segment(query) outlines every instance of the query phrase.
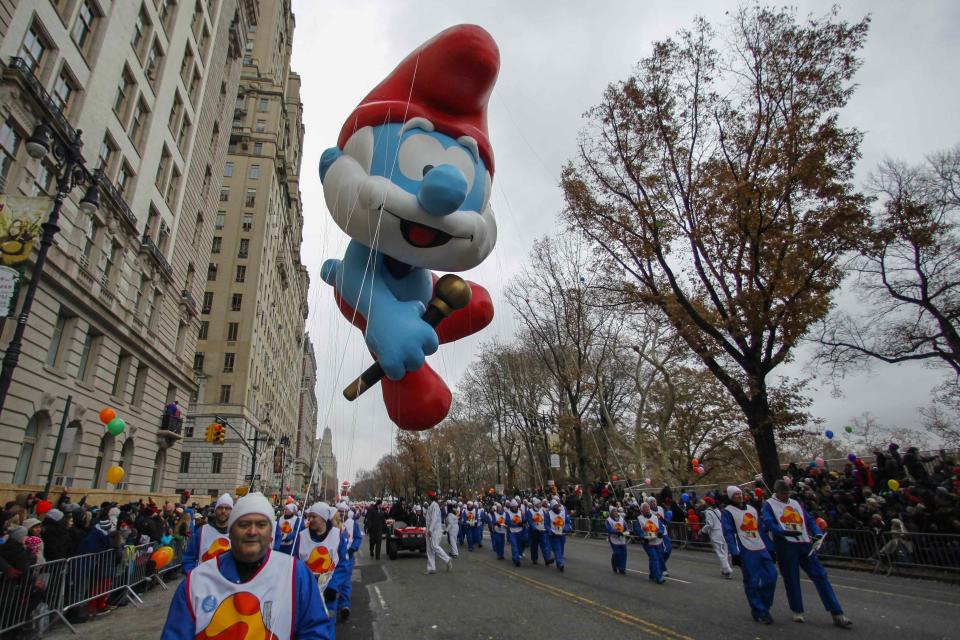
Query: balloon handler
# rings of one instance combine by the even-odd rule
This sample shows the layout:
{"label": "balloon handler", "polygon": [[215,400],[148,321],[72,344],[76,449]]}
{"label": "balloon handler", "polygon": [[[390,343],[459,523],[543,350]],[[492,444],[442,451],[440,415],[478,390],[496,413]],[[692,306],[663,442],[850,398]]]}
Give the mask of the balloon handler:
{"label": "balloon handler", "polygon": [[845,615],[828,579],[827,573],[814,553],[813,543],[819,541],[824,535],[806,510],[795,500],[791,498],[789,486],[781,479],[774,484],[774,496],[763,503],[763,522],[768,533],[772,536],[777,560],[787,593],[789,606],[794,615],[793,620],[800,623],[805,622],[800,580],[801,567],[813,583],[823,604],[832,617],[834,624],[842,628],[849,628],[853,623]]}
{"label": "balloon handler", "polygon": [[321,269],[321,279],[334,287],[334,297],[342,314],[364,334],[365,342],[377,363],[343,392],[351,400],[384,377],[381,385],[388,416],[401,428],[411,430],[432,428],[446,416],[452,400],[449,388],[424,360],[441,345],[481,331],[493,318],[493,306],[488,292],[480,285],[449,275],[439,281],[432,270],[463,271],[478,266],[495,246],[497,231],[490,200],[495,161],[487,130],[487,103],[499,70],[499,50],[489,34],[479,26],[459,25],[445,30],[414,51],[362,100],[342,126],[337,146],[322,153],[319,170],[327,205],[335,222],[351,239],[343,258],[326,260]]}
{"label": "balloon handler", "polygon": [[663,575],[665,564],[663,557],[663,540],[666,534],[666,530],[663,523],[657,514],[653,512],[648,502],[641,502],[641,512],[634,524],[636,536],[641,540],[644,550],[648,556],[649,579],[659,584],[665,583],[666,579]]}
{"label": "balloon handler", "polygon": [[770,609],[773,603],[777,579],[777,573],[770,551],[772,545],[754,507],[745,503],[743,492],[739,487],[732,485],[727,487],[727,494],[731,502],[721,514],[722,531],[726,545],[733,559],[734,566],[739,566],[743,575],[744,590],[751,609],[751,614],[754,620],[763,624],[771,624],[773,620],[770,614]]}

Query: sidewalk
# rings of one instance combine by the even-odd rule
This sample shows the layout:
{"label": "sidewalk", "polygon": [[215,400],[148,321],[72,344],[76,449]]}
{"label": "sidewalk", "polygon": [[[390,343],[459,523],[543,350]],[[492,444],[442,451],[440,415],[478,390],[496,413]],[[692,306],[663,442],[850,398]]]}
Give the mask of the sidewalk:
{"label": "sidewalk", "polygon": [[98,640],[116,640],[120,638],[159,638],[165,622],[168,609],[173,594],[182,579],[167,582],[168,592],[156,586],[141,597],[145,603],[138,608],[131,604],[115,609],[111,612],[100,615],[81,625],[75,625],[78,635],[73,635],[68,628],[58,622],[54,629],[44,636],[44,640],[65,640],[69,639]]}

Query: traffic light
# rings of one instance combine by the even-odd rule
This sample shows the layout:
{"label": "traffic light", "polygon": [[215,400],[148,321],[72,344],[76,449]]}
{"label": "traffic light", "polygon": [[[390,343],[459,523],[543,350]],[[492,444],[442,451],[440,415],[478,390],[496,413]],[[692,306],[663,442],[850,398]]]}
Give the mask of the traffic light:
{"label": "traffic light", "polygon": [[225,441],[226,429],[223,424],[214,424],[214,431],[213,438],[215,443],[221,444]]}
{"label": "traffic light", "polygon": [[213,442],[215,438],[215,427],[219,425],[214,423],[207,425],[204,440],[206,442]]}

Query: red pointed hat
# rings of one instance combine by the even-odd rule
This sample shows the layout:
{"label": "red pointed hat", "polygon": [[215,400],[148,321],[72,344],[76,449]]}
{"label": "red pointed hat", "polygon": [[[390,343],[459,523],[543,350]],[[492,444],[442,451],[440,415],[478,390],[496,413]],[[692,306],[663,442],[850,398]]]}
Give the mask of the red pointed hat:
{"label": "red pointed hat", "polygon": [[339,135],[338,146],[342,149],[354,132],[362,127],[407,121],[416,117],[427,118],[438,131],[455,138],[466,135],[476,139],[481,157],[492,176],[494,169],[494,158],[487,130],[487,104],[499,71],[499,50],[489,33],[477,25],[458,25],[446,29],[408,55],[391,73],[364,98],[347,120]]}

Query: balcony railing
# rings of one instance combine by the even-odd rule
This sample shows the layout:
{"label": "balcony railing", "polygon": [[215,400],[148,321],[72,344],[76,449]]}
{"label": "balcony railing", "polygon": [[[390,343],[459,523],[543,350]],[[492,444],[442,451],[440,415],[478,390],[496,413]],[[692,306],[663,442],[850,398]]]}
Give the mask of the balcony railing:
{"label": "balcony railing", "polygon": [[47,113],[48,117],[55,123],[61,136],[71,141],[76,138],[76,131],[63,114],[50,95],[36,77],[25,60],[16,56],[11,58],[9,67],[26,86],[33,97]]}
{"label": "balcony railing", "polygon": [[161,420],[160,431],[179,436],[181,435],[183,426],[183,418],[179,416],[173,415],[168,413],[164,413]]}
{"label": "balcony railing", "polygon": [[104,173],[99,169],[94,171],[94,178],[101,190],[108,198],[116,210],[119,211],[123,220],[135,234],[137,225],[137,219],[123,197]]}
{"label": "balcony railing", "polygon": [[185,306],[191,316],[197,316],[197,302],[187,288],[181,291],[181,304]]}
{"label": "balcony railing", "polygon": [[173,269],[157,245],[153,240],[149,234],[144,234],[141,240],[141,250],[146,251],[157,264],[170,280],[173,278]]}

